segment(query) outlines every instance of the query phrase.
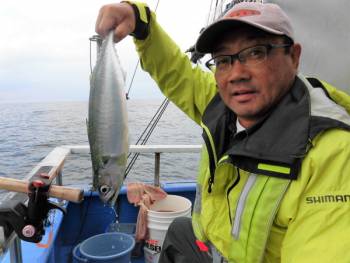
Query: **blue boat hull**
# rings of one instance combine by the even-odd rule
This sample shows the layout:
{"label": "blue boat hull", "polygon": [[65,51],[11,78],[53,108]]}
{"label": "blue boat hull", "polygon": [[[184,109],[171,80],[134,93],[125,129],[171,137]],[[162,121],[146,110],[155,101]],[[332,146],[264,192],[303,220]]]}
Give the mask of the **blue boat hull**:
{"label": "blue boat hull", "polygon": [[[59,262],[65,263],[73,261],[73,250],[75,246],[91,236],[106,232],[107,228],[111,223],[115,222],[116,216],[113,209],[103,204],[100,200],[97,192],[84,191],[84,201],[79,204],[68,202],[66,205],[67,213],[64,217],[61,212],[57,211],[50,217],[53,224],[47,226],[46,230],[46,234],[41,243],[47,243],[52,235],[51,242],[48,247],[39,247],[35,244],[21,241],[23,262],[47,262],[54,263]],[[128,203],[126,195],[126,188],[123,187],[118,198],[117,210],[119,223],[136,223],[138,212],[138,208]],[[194,202],[196,185],[195,182],[178,182],[174,183],[164,183],[161,187],[168,193],[183,196]],[[131,258],[133,263],[145,262],[143,256]],[[2,262],[10,262],[10,255],[6,255]]]}

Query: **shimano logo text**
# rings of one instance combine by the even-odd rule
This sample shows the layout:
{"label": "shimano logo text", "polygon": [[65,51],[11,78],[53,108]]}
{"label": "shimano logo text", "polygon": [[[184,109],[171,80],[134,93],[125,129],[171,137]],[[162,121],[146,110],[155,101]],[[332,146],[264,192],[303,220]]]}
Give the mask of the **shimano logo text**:
{"label": "shimano logo text", "polygon": [[306,203],[308,204],[312,204],[331,203],[345,203],[350,202],[350,194],[346,194],[348,195],[330,195],[314,196],[310,196],[306,197]]}

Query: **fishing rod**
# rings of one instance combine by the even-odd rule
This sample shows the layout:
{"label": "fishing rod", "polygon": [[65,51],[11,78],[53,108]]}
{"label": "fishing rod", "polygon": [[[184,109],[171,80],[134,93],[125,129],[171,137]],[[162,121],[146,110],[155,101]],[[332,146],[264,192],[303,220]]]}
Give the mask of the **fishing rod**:
{"label": "fishing rod", "polygon": [[[145,145],[153,132],[158,123],[166,109],[170,101],[166,98],[164,100],[147,126],[139,138],[136,143],[136,145]],[[126,169],[125,173],[124,178],[125,179],[131,170],[136,161],[140,154],[141,153],[134,153],[134,154],[132,158],[129,162]],[[128,156],[128,160],[132,154],[131,152]]]}

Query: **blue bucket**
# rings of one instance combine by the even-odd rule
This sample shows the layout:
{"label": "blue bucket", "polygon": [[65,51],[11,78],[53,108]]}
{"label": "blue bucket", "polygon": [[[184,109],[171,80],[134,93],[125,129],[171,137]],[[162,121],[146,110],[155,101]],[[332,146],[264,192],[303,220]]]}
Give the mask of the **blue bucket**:
{"label": "blue bucket", "polygon": [[89,238],[84,241],[74,249],[73,254],[74,257],[77,262],[89,262],[122,263],[130,263],[131,252],[134,247],[135,243],[134,238],[130,235],[124,233],[116,232],[110,232],[93,236]]}
{"label": "blue bucket", "polygon": [[73,261],[71,262],[76,263],[88,263],[88,260],[85,258],[83,258],[80,252],[80,247],[81,243],[79,243],[79,244],[75,246],[72,253],[73,255]]}

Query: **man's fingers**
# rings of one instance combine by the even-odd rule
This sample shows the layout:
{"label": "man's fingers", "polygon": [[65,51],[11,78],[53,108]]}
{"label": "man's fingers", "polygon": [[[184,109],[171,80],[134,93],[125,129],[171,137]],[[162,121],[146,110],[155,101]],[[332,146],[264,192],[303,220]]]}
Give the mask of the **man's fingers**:
{"label": "man's fingers", "polygon": [[103,14],[102,10],[103,6],[99,11],[98,16],[96,20],[95,27],[95,32],[100,35],[100,30],[101,32],[100,28],[100,24],[102,19]]}
{"label": "man's fingers", "polygon": [[109,31],[113,30],[118,24],[118,20],[117,17],[113,16],[112,15],[107,13],[103,13],[101,16],[99,23],[96,26],[96,31],[99,35],[103,37],[103,38],[107,36]]}
{"label": "man's fingers", "polygon": [[113,29],[116,24],[115,18],[114,18],[109,6],[103,6],[100,10],[96,23],[95,28],[96,33],[98,33],[102,38],[106,37],[109,31]]}
{"label": "man's fingers", "polygon": [[121,40],[134,31],[135,27],[135,17],[134,12],[132,8],[129,4],[125,3],[119,4],[111,4],[103,6],[100,10],[96,21],[95,30],[102,38],[106,37],[111,30],[114,30],[114,41],[117,42]]}
{"label": "man's fingers", "polygon": [[116,42],[116,43],[120,41],[131,33],[132,33],[130,26],[126,23],[122,23],[115,28],[114,33],[114,42]]}

